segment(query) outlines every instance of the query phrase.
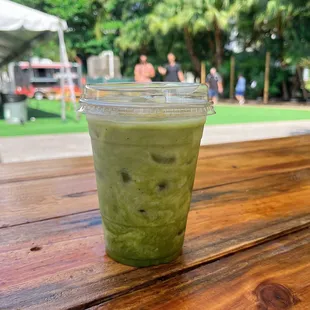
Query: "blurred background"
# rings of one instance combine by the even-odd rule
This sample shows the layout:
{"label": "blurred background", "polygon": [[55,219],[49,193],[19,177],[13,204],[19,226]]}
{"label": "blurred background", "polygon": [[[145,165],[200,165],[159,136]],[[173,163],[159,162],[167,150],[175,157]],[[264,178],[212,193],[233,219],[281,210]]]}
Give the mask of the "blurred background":
{"label": "blurred background", "polygon": [[[215,67],[223,80],[223,92],[220,97],[216,115],[208,122],[210,134],[217,143],[306,133],[310,132],[310,111],[308,107],[310,96],[310,3],[303,0],[232,0],[140,0],[14,0],[19,4],[55,16],[66,23],[60,30],[50,28],[48,33],[42,30],[42,35],[27,35],[2,28],[4,22],[0,21],[0,89],[2,93],[0,108],[0,157],[3,162],[83,155],[91,154],[85,117],[76,114],[77,103],[85,83],[106,83],[118,81],[134,81],[134,69],[141,54],[147,55],[149,61],[155,68],[156,74],[152,81],[161,81],[162,77],[156,68],[167,63],[167,53],[174,53],[188,82],[204,82],[211,67]],[[235,88],[239,73],[246,78],[246,106],[236,105]],[[9,0],[0,0],[0,11],[6,16],[5,8]],[[254,125],[261,126],[261,122],[269,122],[264,126],[266,133]],[[6,57],[1,57],[6,51],[10,51]],[[62,46],[62,30],[65,38]],[[65,54],[60,51],[60,47],[66,50]]]}

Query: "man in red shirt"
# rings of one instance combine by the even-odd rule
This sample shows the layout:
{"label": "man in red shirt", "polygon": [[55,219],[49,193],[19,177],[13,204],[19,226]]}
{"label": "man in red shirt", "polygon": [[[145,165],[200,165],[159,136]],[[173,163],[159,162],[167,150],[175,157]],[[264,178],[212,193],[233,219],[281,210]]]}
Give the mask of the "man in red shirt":
{"label": "man in red shirt", "polygon": [[153,81],[150,79],[153,78],[155,76],[155,72],[154,68],[152,64],[147,62],[147,56],[145,55],[141,55],[140,58],[140,63],[135,66],[134,74],[136,82],[145,83]]}

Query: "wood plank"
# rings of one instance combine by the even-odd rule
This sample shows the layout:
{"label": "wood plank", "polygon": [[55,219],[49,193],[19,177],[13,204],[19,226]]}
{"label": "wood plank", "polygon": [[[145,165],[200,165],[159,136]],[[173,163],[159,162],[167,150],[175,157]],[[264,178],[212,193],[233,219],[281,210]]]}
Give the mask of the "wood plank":
{"label": "wood plank", "polygon": [[29,162],[12,163],[0,164],[0,184],[12,182],[17,182],[29,180],[33,180],[47,178],[52,178],[62,176],[81,174],[92,172],[94,171],[93,165],[93,161],[92,157],[79,157],[77,158],[68,158],[48,160],[33,161]]}
{"label": "wood plank", "polygon": [[[31,180],[26,182],[17,182],[4,184],[0,185],[1,198],[0,203],[0,207],[2,214],[0,221],[0,227],[3,227],[47,219],[90,210],[94,210],[97,206],[95,177],[93,172],[86,174],[80,175],[56,177],[48,179]],[[226,155],[216,154],[212,156],[205,156],[203,151],[199,159],[197,169],[194,187],[194,191],[207,187],[212,187],[248,179],[255,178],[266,175],[310,167],[310,154],[309,152],[310,146],[302,145],[291,148],[270,149],[257,151],[239,152]]]}
{"label": "wood plank", "polygon": [[211,145],[200,147],[204,150],[206,150],[206,156],[230,155],[233,154],[246,152],[266,150],[271,150],[292,148],[300,146],[310,145],[310,135],[308,134],[306,135],[299,135],[287,137],[270,139],[239,142],[226,143],[222,144]]}
{"label": "wood plank", "polygon": [[295,147],[255,150],[245,152],[235,153],[227,155],[215,154],[212,156],[201,153],[198,160],[198,167],[196,173],[194,188],[198,189],[206,187],[229,183],[265,175],[300,169],[306,167],[310,167],[310,146],[308,145],[293,146]]}
{"label": "wood plank", "polygon": [[171,264],[139,269],[118,264],[105,255],[99,210],[18,226],[0,229],[0,298],[5,309],[66,309],[70,308],[83,309],[111,298],[151,284],[163,277],[169,277],[176,273],[186,271],[206,263],[288,233],[310,226],[310,169],[279,174],[247,181],[195,191],[188,222],[183,255]]}
{"label": "wood plank", "polygon": [[[92,157],[80,157],[78,158],[69,158],[17,163],[0,164],[0,184],[46,178],[52,178],[60,176],[74,175],[78,174],[87,173],[94,171]],[[205,146],[201,148],[200,154],[200,158],[207,158],[215,156],[219,156],[229,155],[246,152],[267,150],[286,149],[293,149],[299,146],[310,146],[310,135],[300,135],[302,136],[297,136],[282,138],[234,143]]]}
{"label": "wood plank", "polygon": [[160,279],[153,285],[104,303],[100,306],[94,306],[92,310],[124,309],[128,310],[133,309],[166,309],[173,310],[190,309],[201,310],[210,309],[214,310],[251,309],[273,310],[288,309],[305,310],[310,309],[310,230],[308,229],[268,243],[200,267],[186,273],[182,272],[169,279]]}
{"label": "wood plank", "polygon": [[0,204],[1,215],[0,220],[0,228],[15,225],[48,219],[72,214],[82,212],[98,209],[98,203],[95,176],[93,172],[88,174],[73,176],[67,176],[59,178],[45,179],[23,182],[9,183],[0,186],[1,197]]}

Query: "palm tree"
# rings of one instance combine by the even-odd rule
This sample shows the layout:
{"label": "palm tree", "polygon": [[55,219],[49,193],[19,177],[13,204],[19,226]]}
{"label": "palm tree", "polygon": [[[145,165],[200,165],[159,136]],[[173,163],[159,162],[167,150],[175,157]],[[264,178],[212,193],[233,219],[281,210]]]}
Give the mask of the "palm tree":
{"label": "palm tree", "polygon": [[[271,38],[277,41],[279,49],[278,51],[279,59],[283,72],[287,64],[285,52],[286,50],[285,45],[287,42],[287,34],[288,30],[293,28],[293,23],[296,17],[308,14],[310,6],[309,2],[304,1],[274,0],[265,1],[257,0],[252,1],[253,4],[260,4],[260,9],[256,16],[254,26],[254,30],[259,32],[263,35],[267,34],[271,36]],[[282,81],[282,91],[284,100],[289,100],[289,95],[286,78],[284,77]]]}
{"label": "palm tree", "polygon": [[[286,66],[285,57],[285,32],[286,28],[290,27],[292,21],[294,17],[300,13],[298,9],[294,8],[293,3],[286,0],[270,0],[265,2],[265,7],[263,6],[263,10],[258,13],[254,24],[255,30],[259,30],[262,34],[269,33],[272,38],[277,40],[279,48],[278,52],[282,70],[284,70]],[[283,78],[282,83],[282,91],[284,100],[289,100],[289,95],[286,78]]]}
{"label": "palm tree", "polygon": [[164,0],[155,7],[153,13],[148,19],[150,31],[156,33],[160,32],[164,34],[174,30],[182,30],[184,34],[185,43],[195,70],[196,72],[200,72],[200,62],[194,50],[193,41],[193,36],[199,32],[212,32],[214,35],[214,47],[215,63],[218,67],[222,64],[223,56],[223,44],[222,35],[224,31],[228,30],[230,20],[238,13],[239,2],[230,0],[185,0],[181,1],[177,0]]}

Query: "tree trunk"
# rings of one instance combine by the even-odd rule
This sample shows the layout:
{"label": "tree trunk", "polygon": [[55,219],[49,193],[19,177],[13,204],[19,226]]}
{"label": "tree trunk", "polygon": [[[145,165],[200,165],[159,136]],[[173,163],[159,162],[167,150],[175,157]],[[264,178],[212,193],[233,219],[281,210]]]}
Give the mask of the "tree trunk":
{"label": "tree trunk", "polygon": [[201,73],[200,82],[201,84],[205,84],[206,82],[206,67],[204,62],[201,62]]}
{"label": "tree trunk", "polygon": [[230,90],[229,95],[230,99],[232,99],[234,98],[234,94],[235,78],[235,58],[236,57],[232,56],[230,58]]}
{"label": "tree trunk", "polygon": [[299,85],[298,81],[299,81],[297,69],[295,73],[295,74],[292,80],[292,87],[291,96],[292,98],[296,98],[296,94],[298,89],[299,89]]}
{"label": "tree trunk", "polygon": [[281,83],[282,85],[282,96],[285,101],[289,100],[289,92],[287,83],[286,72],[286,64],[284,58],[284,39],[281,32],[279,32],[279,40],[280,48],[279,46],[280,52],[280,57],[281,69],[283,73],[283,79]]}
{"label": "tree trunk", "polygon": [[288,99],[289,101],[289,93],[287,85],[285,78],[283,81],[282,79],[282,88],[283,100],[287,101]]}
{"label": "tree trunk", "polygon": [[97,20],[94,27],[94,32],[96,40],[100,40],[102,39],[102,35],[100,27],[100,22],[101,24],[100,20]]}
{"label": "tree trunk", "polygon": [[217,68],[222,64],[222,49],[221,44],[222,46],[221,37],[221,31],[218,25],[216,18],[214,20],[215,41],[215,60]]}
{"label": "tree trunk", "polygon": [[193,40],[190,33],[188,28],[186,27],[184,27],[184,36],[186,47],[190,57],[192,64],[197,75],[200,75],[201,65],[200,66],[200,61],[196,54],[195,55]]}
{"label": "tree trunk", "polygon": [[208,33],[208,40],[209,48],[212,54],[215,54],[215,50],[214,39],[212,35],[212,33]]}
{"label": "tree trunk", "polygon": [[286,74],[285,69],[286,65],[284,57],[284,33],[283,35],[284,29],[283,30],[284,23],[282,19],[282,15],[280,14],[279,14],[278,18],[278,22],[277,29],[278,27],[279,44],[279,48],[280,58],[281,68],[283,72],[283,77],[284,75],[281,85],[282,83],[282,96],[285,101],[289,100],[289,92],[287,84]]}
{"label": "tree trunk", "polygon": [[264,81],[264,91],[263,102],[264,104],[268,104],[269,96],[269,81],[270,63],[270,52],[266,52],[265,68]]}
{"label": "tree trunk", "polygon": [[96,40],[101,40],[103,36],[102,32],[101,31],[101,27],[102,19],[101,12],[97,12],[99,13],[97,16],[94,27],[94,33]]}

